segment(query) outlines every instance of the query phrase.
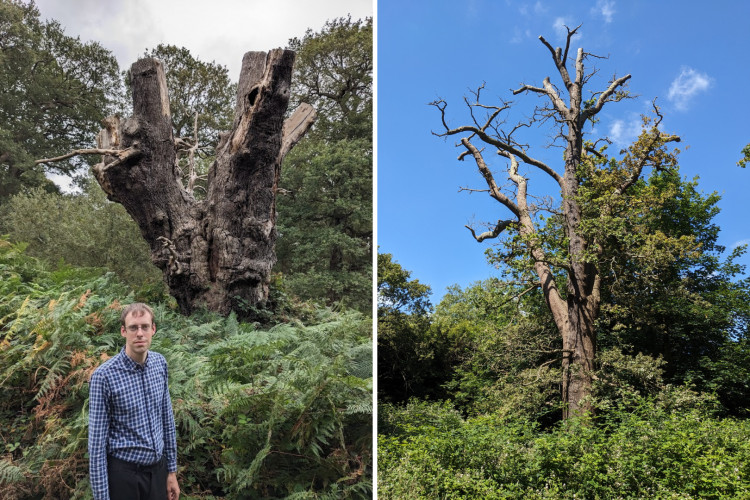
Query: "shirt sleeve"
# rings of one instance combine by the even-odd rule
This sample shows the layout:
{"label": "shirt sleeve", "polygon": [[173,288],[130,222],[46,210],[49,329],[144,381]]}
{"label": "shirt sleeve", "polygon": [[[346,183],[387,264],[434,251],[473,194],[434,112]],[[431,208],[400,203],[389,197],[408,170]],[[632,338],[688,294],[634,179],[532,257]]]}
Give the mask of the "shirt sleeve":
{"label": "shirt sleeve", "polygon": [[108,393],[106,385],[106,378],[100,373],[95,372],[91,378],[89,392],[89,413],[88,446],[90,469],[90,482],[93,494],[94,500],[109,500],[107,465],[107,440],[109,429]]}
{"label": "shirt sleeve", "polygon": [[165,378],[164,382],[165,386],[162,410],[162,421],[165,441],[164,445],[167,461],[168,472],[176,472],[177,468],[177,457],[176,434],[175,424],[168,383],[168,369],[165,361]]}

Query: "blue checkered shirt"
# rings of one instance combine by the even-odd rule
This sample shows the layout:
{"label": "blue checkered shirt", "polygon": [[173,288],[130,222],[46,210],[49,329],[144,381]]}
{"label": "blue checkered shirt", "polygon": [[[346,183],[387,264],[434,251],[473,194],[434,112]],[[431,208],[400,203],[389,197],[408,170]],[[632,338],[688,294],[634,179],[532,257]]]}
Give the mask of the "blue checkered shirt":
{"label": "blue checkered shirt", "polygon": [[174,420],[168,386],[168,374],[166,361],[162,355],[149,351],[143,367],[130,359],[123,348],[121,352],[98,367],[90,379],[88,448],[90,457],[90,481],[95,500],[109,500],[107,468],[107,456],[143,465],[150,465],[160,460],[165,454],[169,473],[176,471],[176,436]]}

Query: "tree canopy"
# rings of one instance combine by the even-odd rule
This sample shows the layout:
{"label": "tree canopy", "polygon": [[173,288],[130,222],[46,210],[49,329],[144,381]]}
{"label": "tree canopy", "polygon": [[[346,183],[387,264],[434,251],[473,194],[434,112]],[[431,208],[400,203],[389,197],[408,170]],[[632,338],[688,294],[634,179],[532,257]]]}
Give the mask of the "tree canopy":
{"label": "tree canopy", "polygon": [[29,188],[40,187],[54,192],[56,188],[45,176],[46,171],[69,174],[88,164],[79,158],[57,163],[52,167],[35,164],[35,160],[64,154],[74,149],[93,146],[102,118],[117,111],[122,97],[122,86],[117,63],[112,53],[96,42],[81,43],[80,39],[67,36],[57,21],[40,21],[38,9],[33,4],[15,0],[1,0],[0,5],[0,88],[4,89],[0,97],[0,204],[10,196]]}
{"label": "tree canopy", "polygon": [[378,304],[377,314],[378,328],[378,401],[402,402],[413,396],[423,397],[438,392],[441,380],[445,375],[435,363],[440,361],[440,355],[435,354],[441,347],[430,335],[430,320],[428,314],[433,310],[429,298],[431,288],[410,277],[411,273],[405,269],[388,254],[378,254],[377,284]]}
{"label": "tree canopy", "polygon": [[322,300],[329,304],[340,303],[367,312],[371,311],[373,216],[372,212],[373,156],[372,129],[372,19],[353,21],[349,18],[331,20],[318,32],[308,31],[302,39],[292,39],[288,44],[298,52],[293,81],[293,102],[310,102],[318,112],[318,118],[309,134],[288,156],[282,168],[281,188],[285,194],[278,202],[280,236],[277,243],[278,264],[276,268],[283,273],[285,284],[291,292],[301,297]]}

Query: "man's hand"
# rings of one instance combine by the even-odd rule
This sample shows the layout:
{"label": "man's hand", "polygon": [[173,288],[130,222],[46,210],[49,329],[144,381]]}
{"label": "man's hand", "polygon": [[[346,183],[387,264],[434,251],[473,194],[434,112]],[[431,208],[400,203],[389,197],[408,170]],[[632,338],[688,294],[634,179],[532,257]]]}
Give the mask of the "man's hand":
{"label": "man's hand", "polygon": [[167,478],[167,496],[168,500],[178,500],[179,496],[180,490],[175,472],[169,472]]}

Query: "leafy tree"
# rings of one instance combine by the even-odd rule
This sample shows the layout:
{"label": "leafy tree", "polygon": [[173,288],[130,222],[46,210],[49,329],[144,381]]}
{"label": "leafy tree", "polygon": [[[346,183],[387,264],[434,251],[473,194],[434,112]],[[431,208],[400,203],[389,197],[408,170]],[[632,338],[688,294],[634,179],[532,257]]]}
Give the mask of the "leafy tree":
{"label": "leafy tree", "polygon": [[[473,236],[478,242],[499,237],[504,231],[510,235],[504,239],[506,250],[496,255],[515,270],[530,287],[539,287],[562,339],[562,395],[565,417],[588,413],[592,408],[589,396],[592,390],[597,344],[596,320],[600,314],[605,243],[601,238],[610,234],[607,228],[623,199],[633,187],[646,167],[665,168],[677,162],[666,146],[680,138],[659,131],[661,116],[655,105],[655,121],[644,121],[644,131],[620,160],[607,157],[606,150],[584,141],[584,131],[606,104],[628,98],[625,86],[631,75],[612,79],[604,90],[593,92],[588,99],[583,92],[593,73],[585,73],[584,64],[591,55],[579,48],[575,57],[574,74],[568,71],[568,54],[576,29],[568,30],[565,48],[554,49],[542,36],[541,41],[549,51],[563,85],[556,87],[546,77],[541,87],[524,84],[513,94],[532,93],[547,99],[547,104],[536,109],[535,120],[554,123],[559,128],[556,136],[565,150],[562,173],[532,155],[530,148],[518,135],[526,128],[524,122],[516,126],[504,125],[505,114],[512,104],[485,105],[481,101],[481,86],[474,94],[474,99],[465,101],[471,112],[469,125],[449,127],[446,120],[447,103],[441,99],[433,103],[440,112],[444,129],[438,136],[460,136],[461,159],[472,158],[486,183],[489,195],[511,213],[511,218],[498,220],[488,231],[478,234],[470,227]],[[520,169],[521,164],[552,179],[560,187],[561,201],[559,207],[534,202],[528,190],[528,179]],[[511,185],[511,195],[500,188],[488,163],[488,158],[474,142],[479,142],[507,161],[507,177]],[[664,253],[672,254],[690,245],[680,240],[664,240]],[[552,212],[557,221],[556,232],[545,232],[544,211]],[[615,236],[628,236],[623,232],[616,232]]]}
{"label": "leafy tree", "polygon": [[718,213],[718,194],[705,196],[698,192],[696,181],[682,181],[676,168],[653,172],[647,182],[642,180],[635,186],[620,219],[624,230],[631,235],[624,246],[624,236],[609,241],[604,250],[608,262],[603,278],[602,313],[599,322],[601,345],[627,346],[633,354],[640,352],[664,358],[667,378],[674,382],[682,382],[687,372],[696,368],[703,357],[717,359],[726,342],[739,338],[747,320],[749,291],[747,281],[737,280],[744,268],[734,262],[745,250],[737,248],[723,261],[721,256],[725,249],[717,244],[719,229],[712,220]]}
{"label": "leafy tree", "polygon": [[431,293],[431,288],[415,279],[410,279],[412,273],[404,269],[394,260],[392,254],[379,254],[378,259],[377,281],[378,305],[378,317],[389,314],[409,314],[417,316],[427,316],[432,310],[432,306],[429,300]]}
{"label": "leafy tree", "polygon": [[450,369],[450,375],[444,386],[452,401],[466,414],[496,413],[501,414],[521,414],[548,422],[557,421],[559,405],[559,378],[555,375],[560,367],[560,339],[540,297],[533,294],[522,294],[517,285],[492,278],[472,285],[464,289],[457,286],[450,287],[432,315],[433,338],[444,339],[443,364]]}
{"label": "leafy tree", "polygon": [[378,254],[377,284],[378,288],[378,401],[401,402],[413,397],[439,396],[441,392],[440,387],[449,374],[441,365],[443,345],[438,339],[432,336],[429,315],[433,309],[429,301],[430,287],[410,278],[411,274],[394,261],[391,254]]}
{"label": "leafy tree", "polygon": [[99,267],[115,272],[123,281],[136,288],[162,290],[163,286],[160,272],[150,261],[148,248],[141,236],[136,225],[121,206],[108,201],[99,187],[89,178],[83,193],[62,195],[37,189],[12,197],[0,210],[1,217],[0,230],[13,241],[27,244],[27,252],[31,255],[42,258],[52,265],[62,262],[76,267]]}
{"label": "leafy tree", "polygon": [[298,52],[298,56],[293,87],[294,101],[312,104],[320,114],[314,132],[330,139],[339,138],[372,138],[372,104],[373,36],[372,18],[354,21],[348,17],[335,19],[326,23],[319,33],[308,30],[302,39],[292,38],[288,47]]}
{"label": "leafy tree", "polygon": [[312,103],[318,112],[318,119],[310,133],[290,154],[283,165],[281,187],[287,195],[279,198],[278,204],[280,236],[277,247],[279,262],[277,267],[284,275],[287,288],[301,297],[322,300],[329,304],[340,302],[365,312],[371,311],[372,261],[372,68],[372,19],[353,21],[348,17],[327,22],[318,34],[309,29],[302,39],[292,39],[289,46],[298,52],[293,83],[293,100]]}
{"label": "leafy tree", "polygon": [[71,174],[86,163],[78,159],[62,161],[47,169],[35,163],[37,159],[64,154],[74,149],[93,145],[100,122],[107,114],[115,112],[121,101],[121,84],[117,62],[111,53],[96,42],[83,43],[77,38],[66,36],[58,21],[40,21],[38,10],[33,3],[27,3],[16,0],[1,0],[0,8],[0,86],[3,90],[0,96],[0,203],[12,195],[28,188],[41,187],[51,192],[57,189],[44,175],[46,171]]}
{"label": "leafy tree", "polygon": [[366,138],[331,142],[311,140],[301,143],[291,154],[285,165],[281,184],[289,193],[279,199],[279,237],[277,251],[279,262],[276,268],[284,274],[285,288],[303,298],[317,299],[329,304],[338,303],[366,312],[371,312],[372,268],[371,248],[372,244],[372,145]]}

